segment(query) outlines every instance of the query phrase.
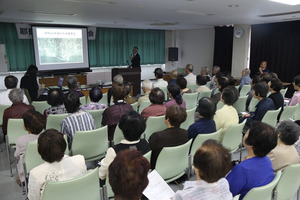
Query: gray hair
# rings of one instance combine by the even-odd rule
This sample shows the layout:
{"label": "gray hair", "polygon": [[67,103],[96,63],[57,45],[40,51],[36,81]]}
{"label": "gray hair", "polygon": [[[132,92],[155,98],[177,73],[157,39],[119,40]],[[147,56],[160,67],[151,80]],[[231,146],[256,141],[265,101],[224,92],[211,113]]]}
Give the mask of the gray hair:
{"label": "gray hair", "polygon": [[220,71],[220,67],[218,66],[213,66],[213,72],[214,70],[218,72]]}
{"label": "gray hair", "polygon": [[24,93],[23,90],[18,88],[19,89],[14,89],[10,91],[9,96],[9,98],[12,103],[20,102],[24,101],[23,100]]}
{"label": "gray hair", "polygon": [[118,74],[115,76],[114,75],[113,82],[113,83],[118,84],[123,84],[124,80],[122,75]]}
{"label": "gray hair", "polygon": [[142,87],[145,89],[151,90],[153,87],[153,85],[151,81],[147,79],[148,80],[144,80],[142,83]]}
{"label": "gray hair", "polygon": [[300,130],[300,126],[297,125],[297,124],[290,120],[286,120],[279,122],[279,124],[277,125],[277,129],[279,133],[279,138],[284,144],[289,145],[293,145],[299,138]]}
{"label": "gray hair", "polygon": [[251,71],[250,70],[249,68],[246,68],[242,70],[245,71],[247,75],[249,75]]}
{"label": "gray hair", "polygon": [[190,72],[193,72],[193,65],[191,64],[187,64],[185,68],[187,70]]}
{"label": "gray hair", "polygon": [[69,89],[76,89],[77,87],[77,78],[75,77],[69,77],[67,80],[67,82]]}
{"label": "gray hair", "polygon": [[203,66],[201,69],[201,73],[208,75],[209,69],[207,66]]}

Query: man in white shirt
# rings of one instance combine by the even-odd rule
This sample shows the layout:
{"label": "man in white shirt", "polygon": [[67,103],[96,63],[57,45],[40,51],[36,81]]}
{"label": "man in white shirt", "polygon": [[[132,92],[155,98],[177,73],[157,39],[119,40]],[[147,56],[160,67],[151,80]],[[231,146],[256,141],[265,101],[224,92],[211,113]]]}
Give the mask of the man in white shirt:
{"label": "man in white shirt", "polygon": [[[12,103],[9,98],[8,96],[11,90],[17,88],[18,80],[15,76],[11,75],[7,76],[6,76],[4,80],[5,88],[6,86],[7,90],[0,93],[0,105],[12,105]],[[24,94],[23,98],[23,102],[28,105],[29,105],[29,102],[25,94]]]}
{"label": "man in white shirt", "polygon": [[188,74],[184,77],[187,81],[187,84],[196,84],[196,75],[195,75],[191,72],[193,72],[193,65],[191,64],[187,64],[185,68],[185,73]]}
{"label": "man in white shirt", "polygon": [[153,83],[153,87],[156,88],[156,87],[160,88],[169,86],[168,85],[168,82],[164,80],[163,79],[163,72],[161,68],[156,68],[154,71],[154,73],[156,78],[156,82]]}

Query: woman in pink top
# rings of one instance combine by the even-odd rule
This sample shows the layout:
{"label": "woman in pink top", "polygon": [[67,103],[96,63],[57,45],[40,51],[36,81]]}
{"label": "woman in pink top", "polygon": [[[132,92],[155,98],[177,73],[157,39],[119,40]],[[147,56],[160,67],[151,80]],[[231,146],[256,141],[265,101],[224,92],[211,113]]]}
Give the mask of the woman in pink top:
{"label": "woman in pink top", "polygon": [[152,104],[146,108],[142,111],[141,115],[146,119],[151,116],[160,116],[165,115],[166,111],[166,107],[163,105],[165,98],[164,92],[159,88],[153,88],[149,95],[149,99]]}
{"label": "woman in pink top", "polygon": [[296,90],[296,91],[290,101],[288,105],[291,106],[298,105],[296,104],[300,103],[300,75],[297,75],[294,79],[293,85],[295,90]]}
{"label": "woman in pink top", "polygon": [[183,108],[186,109],[186,103],[182,98],[180,86],[176,84],[171,84],[170,86],[169,84],[167,88],[169,93],[169,97],[172,99],[166,103],[165,104],[165,105],[168,109],[168,107],[174,105],[178,105]]}

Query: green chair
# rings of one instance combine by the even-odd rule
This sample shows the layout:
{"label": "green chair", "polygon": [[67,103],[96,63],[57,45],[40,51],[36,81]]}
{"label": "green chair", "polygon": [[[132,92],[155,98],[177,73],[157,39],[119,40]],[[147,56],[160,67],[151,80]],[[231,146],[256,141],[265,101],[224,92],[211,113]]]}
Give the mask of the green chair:
{"label": "green chair", "polygon": [[206,84],[207,87],[210,88],[211,81],[208,81]]}
{"label": "green chair", "polygon": [[284,88],[286,89],[281,89],[280,92],[281,93],[284,98],[286,93],[288,89],[289,88]]}
{"label": "green chair", "polygon": [[267,111],[262,120],[262,122],[266,123],[273,127],[275,127],[277,124],[277,119],[278,115],[280,112],[281,108],[280,108],[276,110],[271,110]]}
{"label": "green chair", "polygon": [[108,139],[108,133],[107,126],[104,126],[104,127],[96,129],[89,131],[76,131],[74,134],[73,138],[71,151],[71,155],[79,155],[77,154],[83,155],[86,161],[87,162],[91,161],[98,160],[104,157],[107,149],[109,148]]}
{"label": "green chair", "polygon": [[60,126],[64,118],[65,119],[68,115],[68,113],[64,113],[66,114],[52,114],[48,115],[46,123],[46,129],[55,129],[59,131],[61,130],[61,126]]}
{"label": "green chair", "polygon": [[81,105],[85,105],[87,101],[86,102],[86,98],[87,97],[83,96],[79,98]]}
{"label": "green chair", "polygon": [[212,90],[208,90],[210,91],[199,92],[198,95],[197,100],[197,104],[198,102],[201,98],[206,97],[210,98],[211,96]]}
{"label": "green chair", "polygon": [[296,122],[296,120],[300,120],[300,103],[296,105],[298,106],[297,107],[294,114],[293,118]]}
{"label": "green chair", "polygon": [[92,117],[93,117],[96,128],[100,128],[102,127],[102,123],[101,125],[103,115],[102,115],[105,109],[102,109],[98,110],[87,110],[85,111],[92,115]]}
{"label": "green chair", "polygon": [[11,106],[9,105],[0,105],[0,126],[2,126],[3,120],[3,115],[5,110]]}
{"label": "green chair", "polygon": [[297,108],[298,105],[294,105],[296,106],[285,106],[280,116],[279,121],[288,120],[293,120],[295,112],[296,112]]}
{"label": "green chair", "polygon": [[138,112],[138,102],[133,102],[135,103],[130,104],[133,108],[134,111]]}
{"label": "green chair", "polygon": [[11,149],[15,149],[16,147],[16,141],[18,137],[28,134],[26,130],[24,128],[24,124],[23,119],[10,119],[9,118],[7,127],[6,144],[8,160],[10,171],[11,176],[13,176],[12,169],[12,164],[14,161],[15,160],[11,160]]}
{"label": "green chair", "polygon": [[154,132],[161,131],[167,128],[166,124],[165,123],[165,115],[161,116],[153,117],[155,116],[149,117],[148,118],[146,122],[146,130],[144,132],[144,138],[148,140],[149,140],[150,137]]}
{"label": "green chair", "polygon": [[32,106],[34,106],[35,110],[41,113],[42,115],[44,112],[44,110],[50,107],[52,107],[46,102],[48,101],[32,101]]}
{"label": "green chair", "polygon": [[217,110],[221,109],[225,104],[220,100],[217,104]]}
{"label": "green chair", "polygon": [[100,186],[99,181],[98,167],[88,172],[84,175],[80,177],[74,179],[62,181],[52,182],[47,182],[44,189],[41,200],[83,200],[81,199],[88,200],[96,200],[103,199],[99,191]]}
{"label": "green chair", "polygon": [[[102,99],[98,102],[104,104],[108,107],[108,103],[107,98],[108,98],[107,95],[109,93],[103,93]],[[111,101],[111,103],[112,103],[112,102]]]}
{"label": "green chair", "polygon": [[182,96],[183,99],[186,103],[186,109],[188,110],[193,108],[196,107],[197,102],[198,94],[197,92],[193,93],[184,93]]}
{"label": "green chair", "polygon": [[147,107],[151,105],[151,104],[150,100],[146,100],[142,101],[138,109],[138,112],[141,114],[143,110]]}
{"label": "green chair", "polygon": [[143,155],[149,162],[150,163],[152,151],[150,149],[150,151]]}
{"label": "green chair", "polygon": [[283,170],[282,174],[278,183],[275,188],[275,192],[274,190],[275,195],[274,200],[290,200],[294,197],[298,190],[300,185],[300,164],[295,164],[287,167]]}
{"label": "green chair", "polygon": [[257,103],[259,102],[259,100],[255,98],[252,98],[249,105],[249,112],[255,112]]}
{"label": "green chair", "polygon": [[251,85],[243,85],[243,86],[240,91],[240,96],[247,96],[248,93],[251,89]]}
{"label": "green chair", "polygon": [[232,125],[227,128],[221,135],[220,140],[224,147],[226,147],[232,153],[236,151],[239,147],[242,142],[242,138],[243,136],[242,132],[244,127],[247,120],[246,119],[241,123],[236,125]]}
{"label": "green chair", "polygon": [[121,140],[125,139],[122,131],[117,124],[114,134],[113,143],[113,145],[119,144],[121,141]]}
{"label": "green chair", "polygon": [[168,92],[167,87],[160,87],[160,89],[164,92],[165,98],[165,100],[168,100],[169,99],[168,94]]}
{"label": "green chair", "polygon": [[246,96],[240,96],[237,101],[237,102],[234,103],[233,106],[237,111],[239,113],[244,112],[246,109],[245,110],[246,106],[246,102],[248,97]]}
{"label": "green chair", "polygon": [[168,183],[175,180],[179,178],[186,173],[186,171],[190,169],[189,160],[189,150],[192,140],[189,140],[189,141],[182,145],[171,147],[165,147],[163,148],[158,156],[156,163],[155,169],[166,182]]}
{"label": "green chair", "polygon": [[196,107],[193,108],[188,110],[186,110],[187,114],[187,116],[186,120],[182,123],[180,127],[183,129],[186,129],[187,130],[191,124],[193,124],[195,121],[195,115]]}
{"label": "green chair", "polygon": [[273,190],[277,184],[281,176],[281,171],[278,171],[275,176],[272,182],[264,186],[252,188],[245,196],[243,199],[244,200],[272,200],[273,194]]}
{"label": "green chair", "polygon": [[196,84],[187,84],[187,88],[188,88],[193,92],[195,92],[198,87],[198,85]]}

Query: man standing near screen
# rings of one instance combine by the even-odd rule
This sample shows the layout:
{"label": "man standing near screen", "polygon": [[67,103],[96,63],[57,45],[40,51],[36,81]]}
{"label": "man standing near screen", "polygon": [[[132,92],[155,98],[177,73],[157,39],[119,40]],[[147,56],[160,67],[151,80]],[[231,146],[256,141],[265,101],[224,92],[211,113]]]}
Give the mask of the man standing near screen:
{"label": "man standing near screen", "polygon": [[131,62],[131,63],[130,67],[132,68],[136,68],[140,67],[140,56],[138,52],[138,47],[133,47],[132,52],[132,56],[130,56]]}

